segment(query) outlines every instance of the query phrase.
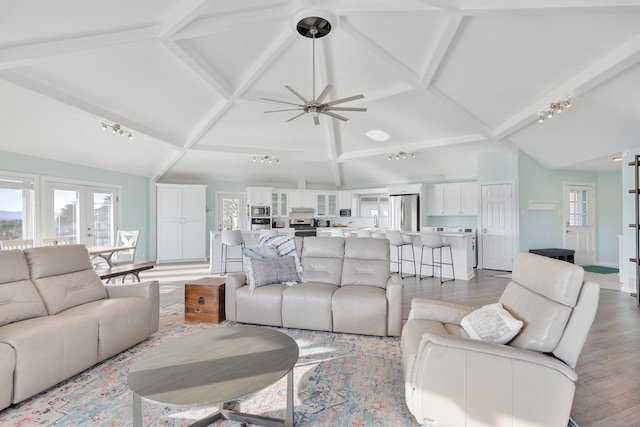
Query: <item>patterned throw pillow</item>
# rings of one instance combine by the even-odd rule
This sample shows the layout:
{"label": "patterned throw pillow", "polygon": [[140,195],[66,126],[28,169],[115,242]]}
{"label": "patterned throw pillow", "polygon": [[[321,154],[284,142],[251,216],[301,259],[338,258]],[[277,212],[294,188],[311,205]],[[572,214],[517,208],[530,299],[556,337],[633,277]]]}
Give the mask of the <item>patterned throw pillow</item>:
{"label": "patterned throw pillow", "polygon": [[482,307],[470,313],[462,319],[461,325],[470,337],[470,338],[500,344],[505,344],[512,340],[520,331],[523,325],[523,322],[513,317],[508,311],[504,309],[501,303],[494,303]]}
{"label": "patterned throw pillow", "polygon": [[277,251],[275,247],[271,246],[259,246],[255,247],[242,247],[243,263],[245,271],[247,283],[248,283],[252,292],[255,287],[255,282],[250,262],[253,259],[257,258],[262,259],[271,258],[275,258],[279,256]]}
{"label": "patterned throw pillow", "polygon": [[302,266],[296,249],[294,236],[279,235],[277,236],[262,236],[259,241],[258,246],[272,246],[276,248],[278,255],[282,257],[287,256],[293,256],[298,273],[302,273]]}
{"label": "patterned throw pillow", "polygon": [[[284,256],[286,257],[266,258],[254,258],[249,261],[251,273],[254,280],[254,287],[258,287],[272,284],[289,283],[291,282],[296,283],[300,281],[298,273],[296,269],[295,261],[292,256]],[[254,288],[250,289],[253,293]]]}

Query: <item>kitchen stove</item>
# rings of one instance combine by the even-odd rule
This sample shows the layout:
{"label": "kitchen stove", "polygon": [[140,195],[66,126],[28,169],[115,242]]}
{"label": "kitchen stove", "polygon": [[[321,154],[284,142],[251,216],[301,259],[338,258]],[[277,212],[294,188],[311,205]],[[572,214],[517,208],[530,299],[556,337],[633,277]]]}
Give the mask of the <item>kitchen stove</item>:
{"label": "kitchen stove", "polygon": [[315,223],[313,219],[290,219],[290,228],[294,228],[294,235],[301,237],[316,236],[316,228]]}

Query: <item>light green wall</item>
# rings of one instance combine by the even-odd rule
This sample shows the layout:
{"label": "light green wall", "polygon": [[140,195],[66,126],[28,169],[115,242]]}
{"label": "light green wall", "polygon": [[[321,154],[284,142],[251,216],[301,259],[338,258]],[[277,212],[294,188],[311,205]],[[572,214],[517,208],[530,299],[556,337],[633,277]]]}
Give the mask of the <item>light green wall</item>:
{"label": "light green wall", "polygon": [[148,259],[150,253],[149,248],[150,235],[155,235],[155,230],[149,230],[150,201],[149,196],[149,180],[145,177],[138,176],[82,166],[12,153],[0,151],[0,170],[32,174],[36,175],[85,181],[93,183],[115,185],[121,185],[122,229],[136,229],[141,231],[138,246],[136,258],[140,261]]}
{"label": "light green wall", "polygon": [[[596,245],[598,249],[596,263],[617,264],[617,239],[616,235],[620,233],[622,222],[621,212],[622,206],[620,186],[621,182],[621,172],[613,172],[601,173],[546,169],[526,154],[520,153],[518,158],[519,182],[518,188],[519,198],[519,211],[520,251],[526,251],[535,248],[563,247],[563,183],[591,183],[595,185],[596,208],[596,225],[598,232]],[[556,211],[528,211],[528,200],[556,201]]]}
{"label": "light green wall", "polygon": [[477,167],[478,173],[477,181],[481,182],[504,181],[513,181],[518,179],[518,157],[517,153],[504,151],[492,151],[478,154],[478,163]]}

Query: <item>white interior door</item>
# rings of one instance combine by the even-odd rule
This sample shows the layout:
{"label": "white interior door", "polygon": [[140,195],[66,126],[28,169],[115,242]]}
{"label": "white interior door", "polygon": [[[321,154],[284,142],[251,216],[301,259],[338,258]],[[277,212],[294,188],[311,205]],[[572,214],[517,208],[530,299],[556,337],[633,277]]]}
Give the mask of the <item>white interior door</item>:
{"label": "white interior door", "polygon": [[497,184],[481,184],[482,221],[481,236],[481,250],[482,268],[500,270],[511,271],[513,266],[513,252],[515,236],[515,201],[513,187],[513,183],[501,183]]}
{"label": "white interior door", "polygon": [[595,257],[595,192],[593,184],[569,184],[565,183],[564,186],[564,221],[564,248],[575,250],[575,263],[579,265],[589,265],[594,263]]}

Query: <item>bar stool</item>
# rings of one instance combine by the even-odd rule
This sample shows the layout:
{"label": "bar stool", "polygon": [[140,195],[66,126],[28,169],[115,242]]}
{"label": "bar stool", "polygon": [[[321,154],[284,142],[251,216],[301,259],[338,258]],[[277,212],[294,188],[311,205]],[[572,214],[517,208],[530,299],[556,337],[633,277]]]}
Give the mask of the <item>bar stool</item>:
{"label": "bar stool", "polygon": [[[415,255],[413,244],[410,242],[405,241],[400,231],[396,230],[387,230],[385,234],[390,243],[390,246],[395,247],[397,252],[397,261],[390,260],[390,263],[394,263],[398,264],[398,272],[401,278],[414,277],[416,276]],[[414,275],[403,276],[402,271],[402,261],[412,261],[414,268]],[[411,247],[412,255],[412,259],[403,259],[403,248],[408,245]]]}
{"label": "bar stool", "polygon": [[371,232],[368,230],[357,230],[356,235],[356,237],[371,238],[372,236]]}
{"label": "bar stool", "polygon": [[[445,243],[442,240],[438,232],[432,231],[423,231],[421,234],[421,239],[422,245],[421,252],[420,275],[420,279],[427,277],[435,277],[435,268],[439,268],[440,272],[440,284],[449,281],[455,281],[455,274],[453,261],[451,244]],[[452,274],[453,278],[443,281],[442,276],[442,264],[446,265],[450,265],[452,269]],[[442,261],[442,248],[446,247],[449,247],[450,257],[450,263],[446,263]],[[427,263],[424,263],[423,258],[425,247],[431,249],[431,264]],[[422,265],[431,266],[432,268],[432,276],[422,276]],[[439,251],[439,257],[437,261],[434,257],[434,252],[437,248]]]}
{"label": "bar stool", "polygon": [[221,237],[222,244],[221,253],[221,268],[222,274],[227,274],[227,263],[236,262],[242,263],[243,268],[243,259],[242,255],[239,257],[235,257],[229,258],[227,255],[227,250],[229,246],[239,246],[244,247],[244,242],[242,234],[240,230],[223,230]]}

